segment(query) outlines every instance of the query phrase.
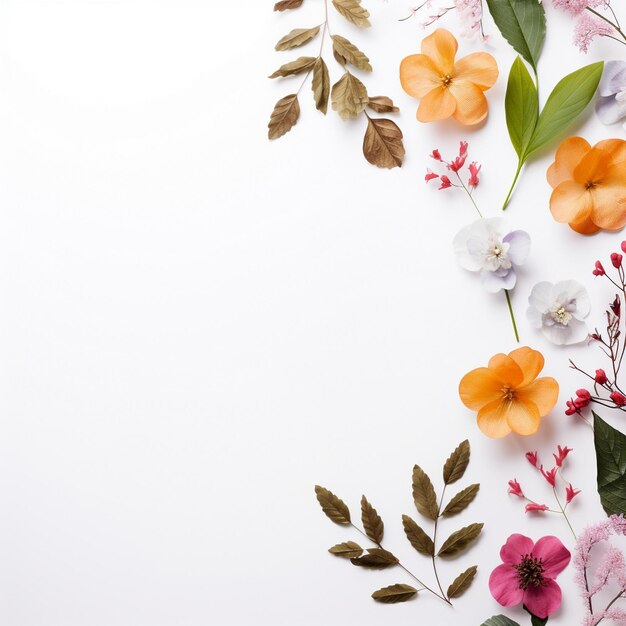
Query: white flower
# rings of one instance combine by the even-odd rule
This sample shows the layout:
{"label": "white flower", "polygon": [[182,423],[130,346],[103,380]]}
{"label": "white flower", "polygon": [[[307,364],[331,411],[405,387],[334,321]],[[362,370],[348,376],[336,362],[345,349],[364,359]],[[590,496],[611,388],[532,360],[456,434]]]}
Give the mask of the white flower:
{"label": "white flower", "polygon": [[585,341],[588,336],[587,324],[583,321],[590,311],[590,300],[586,289],[580,284],[572,279],[554,284],[547,282],[539,282],[533,289],[529,298],[530,307],[527,312],[528,319],[533,327],[540,328],[547,339],[556,345],[569,345]]}
{"label": "white flower", "polygon": [[530,236],[524,231],[519,230],[509,232],[504,229],[504,221],[500,218],[482,218],[462,229],[454,238],[453,245],[457,259],[461,266],[469,271],[480,272],[481,282],[488,291],[495,293],[503,289],[509,290],[514,287],[517,279],[516,268],[524,263],[528,255],[530,247]]}

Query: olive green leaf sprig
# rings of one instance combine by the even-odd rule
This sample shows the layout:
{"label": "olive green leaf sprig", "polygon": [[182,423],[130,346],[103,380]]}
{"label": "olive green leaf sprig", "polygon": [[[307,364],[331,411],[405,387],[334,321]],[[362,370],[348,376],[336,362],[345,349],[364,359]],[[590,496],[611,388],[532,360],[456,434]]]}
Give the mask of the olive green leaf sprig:
{"label": "olive green leaf sprig", "polygon": [[[404,157],[403,135],[399,127],[390,119],[373,117],[368,110],[378,113],[395,113],[399,111],[390,98],[383,96],[369,96],[366,87],[353,71],[372,72],[369,58],[353,43],[339,34],[330,34],[329,0],[322,0],[324,8],[324,19],[322,23],[308,28],[296,28],[280,39],[274,48],[278,51],[291,50],[305,45],[320,37],[320,44],[317,56],[301,56],[283,65],[271,75],[271,79],[305,75],[297,91],[282,98],[276,103],[268,125],[268,139],[277,139],[291,130],[300,117],[299,95],[312,74],[311,85],[315,107],[325,115],[330,101],[332,107],[344,121],[366,116],[367,124],[363,144],[363,152],[366,159],[376,166],[389,169],[402,166]],[[332,4],[338,13],[355,26],[365,28],[370,26],[369,13],[361,4],[361,0],[332,0]],[[329,68],[323,57],[325,44],[328,39],[331,44],[334,58],[341,68],[343,73],[340,79],[331,87]],[[284,11],[300,7],[305,0],[284,0],[275,4],[274,11]],[[348,66],[354,68],[351,72]]]}
{"label": "olive green leaf sprig", "polygon": [[419,465],[414,466],[412,478],[413,499],[418,513],[432,522],[432,536],[408,515],[402,515],[403,527],[407,538],[414,549],[431,561],[437,589],[431,588],[409,569],[391,552],[383,547],[384,525],[380,516],[364,495],[361,500],[361,518],[363,529],[359,528],[352,520],[348,506],[337,496],[323,487],[315,486],[317,499],[327,517],[337,524],[351,527],[376,546],[365,550],[355,541],[340,542],[329,549],[330,554],[348,559],[354,566],[375,569],[400,568],[417,583],[417,587],[403,583],[395,583],[379,589],[371,595],[374,600],[388,604],[409,601],[422,591],[430,592],[451,606],[451,600],[461,596],[471,585],[477,572],[478,566],[471,566],[458,575],[444,592],[437,568],[438,559],[456,556],[464,552],[478,539],[483,527],[483,523],[473,523],[453,532],[438,546],[438,533],[442,521],[457,515],[466,509],[475,498],[480,488],[479,484],[472,484],[457,493],[443,506],[447,487],[460,480],[464,475],[470,460],[470,444],[466,439],[454,450],[445,463],[443,470],[443,489],[438,500],[432,481]]}
{"label": "olive green leaf sprig", "polygon": [[[533,156],[548,145],[570,126],[588,105],[596,91],[603,71],[603,61],[587,65],[566,76],[558,82],[541,110],[539,104],[539,84],[537,68],[546,33],[545,9],[539,0],[487,0],[488,7],[496,25],[503,36],[519,54],[510,69],[505,99],[506,122],[511,141],[518,158],[518,163],[514,179],[504,202],[503,210],[507,208],[524,164]],[[533,78],[524,62],[532,68]]]}

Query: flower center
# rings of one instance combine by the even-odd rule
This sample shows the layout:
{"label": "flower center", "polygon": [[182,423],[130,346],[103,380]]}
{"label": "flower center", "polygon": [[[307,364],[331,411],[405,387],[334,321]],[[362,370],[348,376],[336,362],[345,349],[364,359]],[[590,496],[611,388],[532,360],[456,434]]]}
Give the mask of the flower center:
{"label": "flower center", "polygon": [[450,75],[446,75],[442,77],[442,86],[446,88],[452,83],[452,78]]}
{"label": "flower center", "polygon": [[564,326],[568,325],[572,318],[572,314],[567,311],[564,306],[561,306],[551,311],[551,316],[555,322]]}
{"label": "flower center", "polygon": [[585,189],[588,190],[593,190],[596,186],[596,182],[595,182],[591,180],[585,183]]}
{"label": "flower center", "polygon": [[515,390],[510,387],[509,385],[503,387],[501,391],[502,391],[503,398],[508,401],[512,401],[515,397]]}
{"label": "flower center", "polygon": [[519,587],[523,590],[530,588],[537,588],[542,586],[546,583],[543,574],[543,565],[542,560],[528,554],[523,556],[521,561],[517,564],[513,566],[517,570]]}

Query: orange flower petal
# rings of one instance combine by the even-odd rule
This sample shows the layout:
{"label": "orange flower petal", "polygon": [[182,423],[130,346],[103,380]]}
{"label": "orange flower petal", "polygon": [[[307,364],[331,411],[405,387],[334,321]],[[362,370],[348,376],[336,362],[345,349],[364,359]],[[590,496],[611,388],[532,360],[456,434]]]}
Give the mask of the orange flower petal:
{"label": "orange flower petal", "polygon": [[474,125],[485,119],[488,113],[488,103],[482,89],[470,82],[464,80],[460,81],[455,79],[450,86],[449,89],[456,100],[457,105],[454,114],[455,119],[460,123],[466,125]]}
{"label": "orange flower petal", "polygon": [[417,112],[417,119],[422,122],[430,122],[449,118],[454,112],[457,105],[455,100],[450,93],[449,89],[443,87],[439,87],[426,94],[421,100]]}
{"label": "orange flower petal", "polygon": [[593,189],[591,193],[593,200],[593,209],[591,218],[596,225],[605,230],[618,230],[622,228],[626,225],[626,163],[623,164],[624,175],[622,184],[603,184]]}
{"label": "orange flower petal", "polygon": [[482,367],[472,370],[462,378],[459,384],[459,393],[461,400],[465,406],[472,410],[477,411],[486,405],[499,399],[502,395],[502,382],[490,369]]}
{"label": "orange flower petal", "polygon": [[421,52],[431,58],[440,75],[452,75],[454,70],[454,61],[458,46],[457,41],[453,35],[445,29],[439,28],[423,40],[421,46]]}
{"label": "orange flower petal", "polygon": [[544,377],[536,380],[524,387],[516,391],[517,398],[522,402],[532,402],[538,409],[540,416],[545,416],[552,410],[558,401],[559,391],[559,387],[558,383],[554,378],[548,377]]}
{"label": "orange flower petal", "polygon": [[513,432],[520,435],[531,435],[536,433],[540,425],[541,417],[537,406],[532,401],[523,401],[519,399],[514,399],[509,405],[506,415],[508,425]]}
{"label": "orange flower petal", "polygon": [[402,87],[406,93],[415,98],[421,98],[434,89],[442,85],[442,81],[432,60],[428,56],[421,54],[414,54],[403,59],[400,65],[400,80]]}
{"label": "orange flower petal", "polygon": [[593,204],[591,193],[582,185],[572,180],[568,180],[559,184],[554,190],[551,195],[550,202],[550,209],[554,219],[558,222],[563,223],[578,223],[587,220],[591,215]]}
{"label": "orange flower petal", "polygon": [[573,174],[573,180],[583,185],[596,181],[601,180],[611,163],[611,154],[605,150],[603,150],[595,147],[588,151],[579,163],[575,168]]}
{"label": "orange flower petal", "polygon": [[510,358],[517,363],[523,373],[523,380],[518,387],[523,387],[535,380],[543,368],[545,363],[544,357],[540,352],[527,347],[521,347],[508,354]]}
{"label": "orange flower petal", "polygon": [[626,160],[626,141],[621,139],[607,139],[597,143],[595,147],[599,149],[605,150],[611,154],[612,163],[618,163]]}
{"label": "orange flower petal", "polygon": [[465,81],[472,83],[484,91],[492,87],[495,83],[499,75],[497,64],[495,59],[492,55],[485,52],[475,52],[464,57],[458,60],[454,67],[454,80]]}
{"label": "orange flower petal", "polygon": [[477,424],[481,431],[486,435],[492,438],[501,438],[507,435],[511,432],[511,428],[508,423],[507,418],[507,410],[510,402],[503,399],[491,403],[480,409],[477,415]]}
{"label": "orange flower petal", "polygon": [[514,388],[522,383],[524,376],[519,364],[512,359],[510,355],[500,353],[493,356],[488,363],[488,367],[501,382],[503,384]]}
{"label": "orange flower petal", "polygon": [[574,137],[566,139],[562,142],[556,152],[555,161],[548,170],[547,177],[549,184],[554,188],[564,181],[573,179],[573,173],[576,167],[591,148],[590,144],[584,139],[580,137]]}
{"label": "orange flower petal", "polygon": [[579,221],[569,223],[569,227],[577,233],[587,235],[591,235],[597,233],[600,229],[593,221],[590,216],[588,216]]}

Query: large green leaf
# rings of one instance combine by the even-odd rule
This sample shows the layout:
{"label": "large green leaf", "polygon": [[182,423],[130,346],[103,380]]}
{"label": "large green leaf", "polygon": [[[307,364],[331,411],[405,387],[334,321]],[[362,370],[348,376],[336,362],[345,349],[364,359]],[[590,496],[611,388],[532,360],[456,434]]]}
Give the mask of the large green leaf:
{"label": "large green leaf", "polygon": [[481,626],[521,626],[516,622],[503,615],[497,615],[490,618],[484,622]]}
{"label": "large green leaf", "polygon": [[502,35],[517,52],[532,66],[536,74],[538,61],[546,32],[546,21],[544,8],[538,0],[487,0],[488,7],[495,22]]}
{"label": "large green leaf", "polygon": [[550,95],[539,117],[532,137],[524,156],[524,161],[532,154],[542,148],[555,138],[571,124],[582,112],[594,96],[603,71],[604,62],[598,62],[583,67],[564,77],[556,86]]}
{"label": "large green leaf", "polygon": [[506,121],[512,144],[519,158],[523,157],[525,151],[529,144],[537,123],[539,113],[538,106],[538,95],[536,87],[522,59],[518,56],[512,65],[509,75],[505,101]]}
{"label": "large green leaf", "polygon": [[597,462],[597,478],[598,490],[603,508],[608,515],[626,513],[626,436],[611,426],[593,412],[594,422],[594,439]]}

